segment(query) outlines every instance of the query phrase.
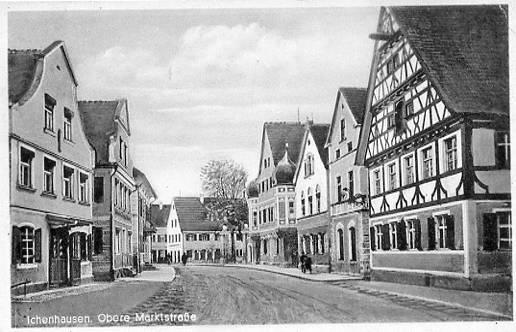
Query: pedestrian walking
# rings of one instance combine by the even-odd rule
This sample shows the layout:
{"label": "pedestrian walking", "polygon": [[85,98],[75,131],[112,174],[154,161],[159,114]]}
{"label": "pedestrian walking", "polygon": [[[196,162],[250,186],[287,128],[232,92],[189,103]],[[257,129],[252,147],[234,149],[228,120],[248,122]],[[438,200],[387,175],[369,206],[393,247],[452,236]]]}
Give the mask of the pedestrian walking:
{"label": "pedestrian walking", "polygon": [[312,259],[310,257],[306,257],[305,262],[305,271],[308,270],[312,275]]}
{"label": "pedestrian walking", "polygon": [[182,264],[185,266],[187,262],[188,257],[186,253],[183,253],[183,255],[181,257]]}
{"label": "pedestrian walking", "polygon": [[306,261],[308,258],[304,252],[303,253],[300,257],[300,265],[302,273],[306,273]]}

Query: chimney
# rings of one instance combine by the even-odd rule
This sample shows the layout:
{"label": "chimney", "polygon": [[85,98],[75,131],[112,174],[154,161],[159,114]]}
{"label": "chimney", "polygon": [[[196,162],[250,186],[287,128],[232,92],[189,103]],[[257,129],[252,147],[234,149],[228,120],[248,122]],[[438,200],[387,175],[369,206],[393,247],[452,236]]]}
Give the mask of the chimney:
{"label": "chimney", "polygon": [[201,204],[204,204],[204,195],[202,192],[199,197]]}

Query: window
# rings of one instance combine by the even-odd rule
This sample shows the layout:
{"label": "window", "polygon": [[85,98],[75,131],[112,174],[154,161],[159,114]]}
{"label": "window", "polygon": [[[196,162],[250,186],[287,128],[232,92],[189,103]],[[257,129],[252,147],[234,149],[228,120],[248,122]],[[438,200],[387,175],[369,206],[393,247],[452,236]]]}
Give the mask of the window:
{"label": "window", "polygon": [[429,232],[429,249],[442,248],[455,249],[455,244],[454,219],[452,215],[444,214],[440,215],[436,215],[432,218],[429,218],[428,226]]}
{"label": "window", "polygon": [[344,260],[344,236],[343,231],[342,229],[338,229],[337,233],[338,233],[339,254],[339,260]]}
{"label": "window", "polygon": [[341,176],[337,176],[336,178],[337,186],[337,202],[341,202],[342,200],[342,185]]}
{"label": "window", "polygon": [[280,239],[278,238],[276,238],[276,255],[279,255],[280,253]]}
{"label": "window", "polygon": [[378,245],[378,249],[382,249],[382,244],[384,243],[383,238],[382,225],[376,225],[375,227],[374,225],[376,237],[376,242]]}
{"label": "window", "polygon": [[34,257],[35,259],[35,239],[34,228],[26,226],[20,228],[21,241],[21,264],[30,264],[35,262]]}
{"label": "window", "polygon": [[398,65],[399,65],[399,57],[397,53],[395,53],[392,58],[388,60],[387,65],[387,75],[389,75],[393,73]]}
{"label": "window", "polygon": [[79,177],[79,201],[82,202],[87,203],[88,201],[88,178],[89,178],[88,174],[80,172]]}
{"label": "window", "polygon": [[373,176],[375,188],[375,194],[377,195],[381,193],[381,187],[382,189],[381,181],[381,177],[380,170],[376,170],[373,172]]}
{"label": "window", "polygon": [[209,234],[203,233],[199,235],[199,241],[209,241]]}
{"label": "window", "polygon": [[313,174],[314,174],[314,158],[312,154],[308,154],[306,159],[305,162],[305,176],[309,176]]}
{"label": "window", "polygon": [[396,166],[397,166],[395,162],[391,163],[392,164],[387,165],[388,177],[389,181],[388,182],[389,186],[389,190],[393,190],[397,188],[397,175]]}
{"label": "window", "polygon": [[395,104],[395,111],[394,115],[395,121],[395,130],[396,134],[400,134],[404,131],[406,126],[406,122],[404,114],[405,109],[404,104],[404,100],[402,99]]}
{"label": "window", "polygon": [[407,245],[408,249],[416,249],[416,237],[415,224],[413,220],[407,220],[405,221],[406,229],[405,227]]}
{"label": "window", "polygon": [[404,160],[405,176],[405,185],[411,184],[415,182],[414,173],[414,157],[415,156],[411,155],[410,156],[404,157],[403,162]]}
{"label": "window", "polygon": [[84,233],[80,233],[79,238],[80,256],[81,261],[86,261],[88,260],[87,245],[87,235]]}
{"label": "window", "polygon": [[321,211],[321,196],[320,187],[318,184],[316,187],[316,213],[320,213]]}
{"label": "window", "polygon": [[398,238],[397,234],[398,230],[398,226],[396,222],[394,222],[389,224],[389,228],[390,240],[391,249],[395,249],[398,248]]}
{"label": "window", "polygon": [[353,144],[352,142],[348,142],[347,145],[348,152],[351,152],[353,149]]}
{"label": "window", "polygon": [[35,155],[34,152],[25,148],[21,147],[20,150],[20,170],[19,179],[20,185],[25,187],[32,188],[33,184],[32,175],[33,164],[33,160]]}
{"label": "window", "polygon": [[348,190],[350,200],[353,196],[354,198],[354,176],[353,171],[349,171],[348,174],[348,183],[349,187]]}
{"label": "window", "polygon": [[302,216],[305,216],[306,212],[305,208],[305,204],[304,191],[301,191],[301,204]]}
{"label": "window", "polygon": [[509,132],[495,132],[495,148],[496,148],[495,152],[496,166],[499,168],[510,168],[510,139]]}
{"label": "window", "polygon": [[339,159],[340,157],[340,149],[336,149],[335,154],[335,159]]}
{"label": "window", "polygon": [[116,229],[115,234],[115,254],[120,254],[121,248],[121,240],[120,229]]}
{"label": "window", "polygon": [[289,201],[289,219],[290,219],[294,218],[295,214],[294,203],[293,201]]}
{"label": "window", "polygon": [[119,137],[119,157],[122,161],[123,157],[123,141],[121,137]]}
{"label": "window", "polygon": [[405,102],[405,118],[407,118],[413,115],[414,113],[414,105],[412,100]]}
{"label": "window", "polygon": [[285,220],[286,215],[285,206],[285,201],[281,200],[280,200],[278,204],[279,215],[279,219],[281,220]]}
{"label": "window", "polygon": [[444,169],[445,171],[449,171],[453,170],[457,168],[457,140],[456,136],[454,136],[444,140]]}
{"label": "window", "polygon": [[64,111],[64,139],[68,141],[71,141],[72,139],[72,113],[69,109],[65,108]]}
{"label": "window", "polygon": [[511,217],[510,212],[496,212],[497,219],[498,239],[498,249],[512,249],[512,230]]}
{"label": "window", "polygon": [[56,101],[50,96],[46,94],[45,95],[45,122],[44,129],[53,132],[54,130],[54,108],[56,104]]}
{"label": "window", "polygon": [[392,113],[387,114],[387,129],[392,128],[396,126],[395,112],[390,112]]}
{"label": "window", "polygon": [[350,248],[350,261],[354,261],[353,262],[357,260],[356,240],[356,234],[355,227],[351,227],[349,228]]}
{"label": "window", "polygon": [[346,133],[345,129],[346,131],[345,119],[341,119],[340,124],[340,139],[341,141],[345,139],[346,137]]}
{"label": "window", "polygon": [[312,215],[313,213],[313,193],[311,188],[309,187],[307,191],[308,205],[309,215]]}
{"label": "window", "polygon": [[[94,249],[94,254],[98,254],[102,253],[103,249],[103,233],[102,228],[98,227],[93,227],[92,231],[93,235]],[[153,240],[155,243],[155,236],[153,236]]]}
{"label": "window", "polygon": [[424,179],[429,178],[433,176],[433,154],[432,147],[427,147],[421,151],[422,167],[422,179]]}
{"label": "window", "polygon": [[257,211],[253,211],[253,225],[256,226],[257,226]]}
{"label": "window", "polygon": [[63,166],[63,196],[68,199],[73,199],[73,187],[74,187],[73,183],[74,173],[74,169],[70,167],[66,166]]}
{"label": "window", "polygon": [[54,194],[54,178],[56,163],[55,161],[48,158],[44,157],[44,169],[43,174],[44,172],[43,183],[43,190],[44,192]]}

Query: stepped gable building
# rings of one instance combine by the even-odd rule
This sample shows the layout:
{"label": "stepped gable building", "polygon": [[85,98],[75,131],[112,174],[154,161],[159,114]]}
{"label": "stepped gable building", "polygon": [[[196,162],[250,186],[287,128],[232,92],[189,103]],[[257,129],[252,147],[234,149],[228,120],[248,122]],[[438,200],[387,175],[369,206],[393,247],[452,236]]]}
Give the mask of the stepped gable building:
{"label": "stepped gable building", "polygon": [[356,154],[366,106],[367,94],[367,88],[358,88],[342,87],[338,91],[330,128],[326,141],[326,146],[328,150],[329,170],[329,198],[329,214],[331,219],[329,231],[331,267],[333,271],[365,275],[369,266],[369,234],[367,169],[363,166],[356,165]]}
{"label": "stepped gable building", "polygon": [[61,41],[56,41],[43,50],[8,50],[9,131],[10,209],[11,241],[11,282],[13,294],[18,294],[26,287],[29,292],[43,290],[48,288],[88,282],[92,280],[91,248],[92,201],[91,190],[94,162],[94,152],[86,138],[77,105],[77,82],[65,44]]}
{"label": "stepped gable building", "polygon": [[93,273],[96,280],[111,280],[120,276],[132,274],[137,262],[137,255],[133,256],[133,247],[132,243],[133,233],[130,198],[136,187],[133,177],[133,163],[129,148],[131,135],[127,99],[108,101],[79,101],[79,108],[89,142],[94,149],[96,157],[95,166],[93,213],[94,224],[93,231],[94,250],[93,255]]}
{"label": "stepped gable building", "polygon": [[151,207],[151,220],[156,231],[152,234],[151,257],[153,263],[164,263],[168,262],[167,257],[171,254],[173,245],[172,236],[174,226],[172,220],[172,204],[153,204]]}
{"label": "stepped gable building", "polygon": [[133,246],[132,250],[134,253],[138,253],[137,270],[141,272],[141,265],[146,263],[151,264],[151,257],[152,235],[155,231],[155,229],[152,225],[150,214],[150,207],[153,201],[157,199],[157,196],[153,188],[145,174],[134,166],[133,168],[133,176],[135,183],[136,191],[132,196],[132,217],[133,237],[131,240]]}
{"label": "stepped gable building", "polygon": [[377,31],[370,36],[375,40],[374,57],[370,75],[366,112],[356,161],[369,168],[371,265],[373,279],[401,282],[448,288],[482,290],[509,289],[511,284],[512,223],[511,218],[509,98],[508,63],[508,33],[507,6],[390,7],[381,9]]}
{"label": "stepped gable building", "polygon": [[315,270],[329,271],[329,247],[328,228],[329,224],[328,207],[328,157],[325,143],[330,124],[316,124],[309,122],[306,126],[294,177],[295,189],[295,206],[296,224],[298,236],[298,246],[297,250],[300,256],[303,252],[312,258]]}
{"label": "stepped gable building", "polygon": [[305,127],[302,123],[274,122],[266,122],[263,128],[258,177],[251,183],[247,190],[249,213],[249,234],[251,241],[247,248],[252,250],[248,255],[252,262],[285,265],[297,264],[297,251],[298,247],[295,208],[295,192],[294,177],[305,131]]}

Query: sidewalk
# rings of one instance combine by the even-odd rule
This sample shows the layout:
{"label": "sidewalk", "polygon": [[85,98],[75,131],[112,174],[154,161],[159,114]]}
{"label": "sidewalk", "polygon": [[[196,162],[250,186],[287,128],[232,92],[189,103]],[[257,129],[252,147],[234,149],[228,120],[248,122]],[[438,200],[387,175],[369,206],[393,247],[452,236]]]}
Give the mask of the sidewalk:
{"label": "sidewalk", "polygon": [[223,266],[228,267],[244,268],[270,272],[293,277],[301,279],[319,282],[333,282],[342,281],[359,280],[362,278],[359,276],[353,276],[341,274],[331,273],[303,273],[297,268],[285,268],[272,265],[259,265],[237,264],[226,264]]}
{"label": "sidewalk", "polygon": [[163,282],[172,282],[175,278],[176,275],[174,265],[162,264],[155,264],[157,269],[153,270],[143,271],[142,273],[138,274],[134,277],[125,277],[116,279],[122,281],[140,281]]}
{"label": "sidewalk", "polygon": [[405,284],[362,280],[360,277],[326,273],[308,274],[303,274],[299,269],[291,268],[284,268],[268,265],[225,264],[226,267],[244,268],[269,272],[294,277],[301,279],[320,282],[325,282],[343,288],[375,296],[391,298],[403,298],[410,299],[421,302],[430,302],[439,305],[451,306],[476,311],[481,313],[500,316],[512,319],[513,299],[513,293],[493,293],[455,290]]}

